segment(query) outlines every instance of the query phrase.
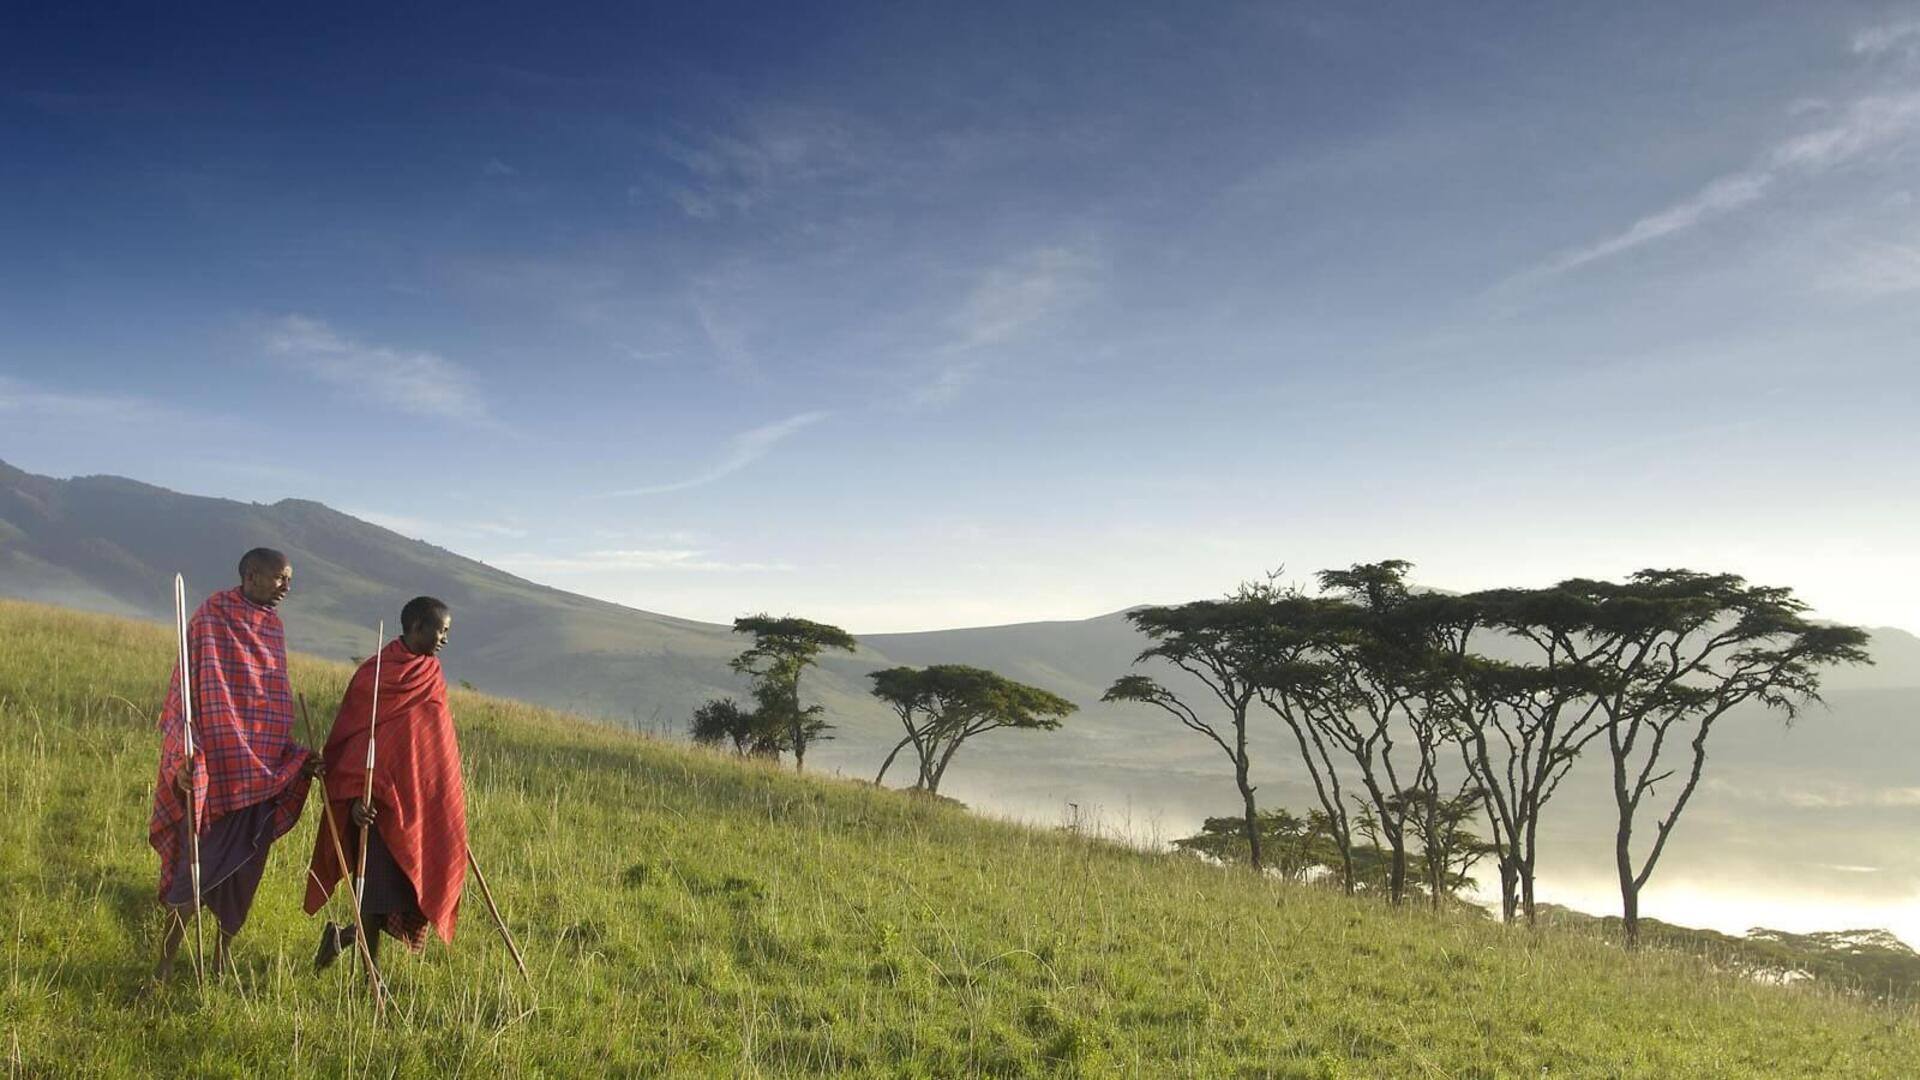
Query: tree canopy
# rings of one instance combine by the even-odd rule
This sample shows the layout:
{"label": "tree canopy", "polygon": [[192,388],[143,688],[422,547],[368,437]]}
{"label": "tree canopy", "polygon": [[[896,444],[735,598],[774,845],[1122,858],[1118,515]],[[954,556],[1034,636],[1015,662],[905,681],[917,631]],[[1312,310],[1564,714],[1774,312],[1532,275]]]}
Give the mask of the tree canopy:
{"label": "tree canopy", "polygon": [[968,740],[998,729],[1050,730],[1058,728],[1065,717],[1078,710],[1072,702],[1048,691],[1012,680],[991,671],[965,665],[943,664],[925,668],[895,667],[870,673],[874,696],[893,708],[906,733],[883,764],[875,783],[880,782],[900,748],[912,745],[919,763],[915,788],[935,794],[956,752]]}
{"label": "tree canopy", "polygon": [[755,642],[730,662],[732,669],[751,678],[757,713],[763,722],[780,731],[782,748],[794,753],[796,770],[803,770],[805,754],[812,743],[827,738],[833,725],[826,719],[821,705],[801,705],[799,690],[801,676],[826,648],[854,652],[858,644],[851,634],[838,627],[793,616],[776,617],[762,613],[735,619],[734,632],[751,634]]}

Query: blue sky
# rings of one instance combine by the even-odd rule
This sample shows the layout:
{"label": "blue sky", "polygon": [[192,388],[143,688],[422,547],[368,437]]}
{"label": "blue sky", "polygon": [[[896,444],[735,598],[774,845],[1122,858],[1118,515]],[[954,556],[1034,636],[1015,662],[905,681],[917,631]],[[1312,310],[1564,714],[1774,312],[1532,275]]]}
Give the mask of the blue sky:
{"label": "blue sky", "polygon": [[0,15],[0,459],[55,476],[107,472],[239,499],[315,498],[543,581],[655,610],[712,620],[769,608],[877,631],[1073,617],[1218,593],[1280,565],[1293,577],[1361,559],[1409,557],[1429,583],[1463,589],[1685,564],[1793,586],[1831,617],[1920,629],[1920,348],[1920,4],[1312,5],[886,5],[530,7],[394,5],[388,10],[52,5]]}

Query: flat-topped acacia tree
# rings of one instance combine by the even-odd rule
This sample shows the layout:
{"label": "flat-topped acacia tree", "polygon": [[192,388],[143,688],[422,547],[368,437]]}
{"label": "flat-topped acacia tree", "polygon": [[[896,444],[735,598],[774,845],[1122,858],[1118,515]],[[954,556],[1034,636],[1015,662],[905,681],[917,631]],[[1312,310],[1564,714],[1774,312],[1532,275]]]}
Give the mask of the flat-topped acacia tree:
{"label": "flat-topped acacia tree", "polygon": [[918,776],[913,788],[936,794],[950,763],[964,742],[997,729],[1056,730],[1064,718],[1077,710],[1077,706],[1060,696],[980,668],[963,665],[933,665],[924,669],[897,667],[870,673],[874,695],[894,709],[907,734],[888,756],[874,782],[880,783],[898,752],[911,744],[918,760]]}
{"label": "flat-topped acacia tree", "polygon": [[[1634,574],[1624,583],[1570,579],[1555,588],[1589,604],[1588,614],[1574,633],[1593,654],[1617,810],[1616,861],[1623,905],[1623,931],[1629,945],[1638,941],[1640,896],[1702,776],[1715,723],[1736,707],[1752,703],[1783,715],[1790,722],[1806,704],[1819,701],[1820,669],[1839,663],[1869,663],[1866,632],[1856,627],[1816,624],[1803,617],[1807,607],[1786,588],[1751,585],[1737,575],[1649,569]],[[1640,813],[1670,779],[1679,781],[1642,854],[1634,851],[1634,834]]]}
{"label": "flat-topped acacia tree", "polygon": [[[1335,707],[1320,709],[1311,716],[1321,735],[1353,761],[1362,789],[1389,850],[1388,895],[1394,905],[1406,898],[1409,840],[1417,836],[1430,847],[1446,846],[1449,829],[1442,810],[1474,790],[1471,778],[1450,795],[1444,791],[1440,763],[1449,735],[1441,712],[1432,708],[1436,609],[1410,591],[1405,577],[1412,564],[1403,560],[1387,560],[1318,573],[1321,588],[1341,602],[1316,638],[1317,651],[1333,673]],[[1444,882],[1435,878],[1431,902],[1438,906]]]}
{"label": "flat-topped acacia tree", "polygon": [[[1523,918],[1530,927],[1536,920],[1535,884],[1539,826],[1546,807],[1586,746],[1603,733],[1594,662],[1606,647],[1577,633],[1590,619],[1590,605],[1579,597],[1554,588],[1486,590],[1461,596],[1430,594],[1419,599],[1429,609],[1436,650],[1430,705],[1439,710],[1466,770],[1478,785],[1500,874],[1502,920]],[[1493,660],[1476,649],[1498,638],[1532,645],[1531,660]]]}
{"label": "flat-topped acacia tree", "polygon": [[1247,728],[1250,706],[1259,693],[1258,677],[1262,667],[1261,642],[1267,625],[1269,604],[1265,597],[1241,594],[1222,600],[1206,600],[1168,607],[1147,607],[1128,612],[1126,618],[1153,643],[1136,657],[1135,664],[1157,659],[1176,667],[1200,682],[1229,711],[1226,726],[1221,726],[1150,676],[1137,674],[1121,677],[1103,694],[1103,702],[1129,701],[1152,705],[1217,745],[1234,765],[1235,782],[1243,803],[1243,825],[1251,869],[1262,873],[1262,829],[1250,775],[1251,765]]}
{"label": "flat-topped acacia tree", "polygon": [[730,662],[730,668],[751,678],[757,713],[765,724],[782,732],[783,748],[793,752],[797,772],[803,771],[805,753],[810,743],[832,737],[826,733],[832,728],[820,705],[801,706],[799,698],[799,681],[806,668],[812,666],[821,652],[829,648],[852,652],[858,648],[854,637],[839,627],[791,616],[774,617],[764,613],[737,618],[733,625],[734,632],[752,634],[755,642]]}

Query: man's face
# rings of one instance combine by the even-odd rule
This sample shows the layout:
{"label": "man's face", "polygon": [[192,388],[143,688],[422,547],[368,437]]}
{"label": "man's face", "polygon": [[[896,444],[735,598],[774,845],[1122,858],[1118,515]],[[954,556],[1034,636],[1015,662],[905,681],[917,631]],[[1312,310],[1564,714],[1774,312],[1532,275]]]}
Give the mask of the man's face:
{"label": "man's face", "polygon": [[256,569],[247,573],[243,579],[243,591],[247,598],[257,604],[271,608],[284,599],[290,590],[293,573],[292,565],[288,564],[277,568],[271,567]]}
{"label": "man's face", "polygon": [[452,621],[450,613],[441,615],[437,621],[429,619],[417,624],[407,635],[406,645],[416,654],[432,656],[437,655],[446,645],[450,638]]}

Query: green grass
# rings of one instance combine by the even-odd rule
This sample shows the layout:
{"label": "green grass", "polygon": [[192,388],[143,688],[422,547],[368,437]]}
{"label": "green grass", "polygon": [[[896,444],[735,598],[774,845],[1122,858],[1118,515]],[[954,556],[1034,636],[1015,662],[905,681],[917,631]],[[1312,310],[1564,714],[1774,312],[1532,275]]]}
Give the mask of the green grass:
{"label": "green grass", "polygon": [[[396,1005],[379,1025],[349,963],[318,976],[307,969],[317,930],[297,905],[317,807],[275,851],[250,923],[238,941],[238,979],[200,990],[188,973],[152,999],[138,997],[159,933],[154,858],[143,842],[171,641],[151,626],[0,601],[0,1056],[9,1075],[329,1076],[672,1075],[1459,1077],[1920,1076],[1920,1026],[1913,1014],[1862,1005],[1825,992],[1753,985],[1676,954],[1626,955],[1601,939],[1572,932],[1517,933],[1464,916],[1404,912],[1082,838],[981,820],[961,811],[847,782],[807,779],[605,729],[518,704],[456,692],[474,845],[536,973],[537,995],[523,987],[472,892],[454,946],[386,954]],[[329,714],[348,673],[342,665],[295,660],[294,683]]]}

